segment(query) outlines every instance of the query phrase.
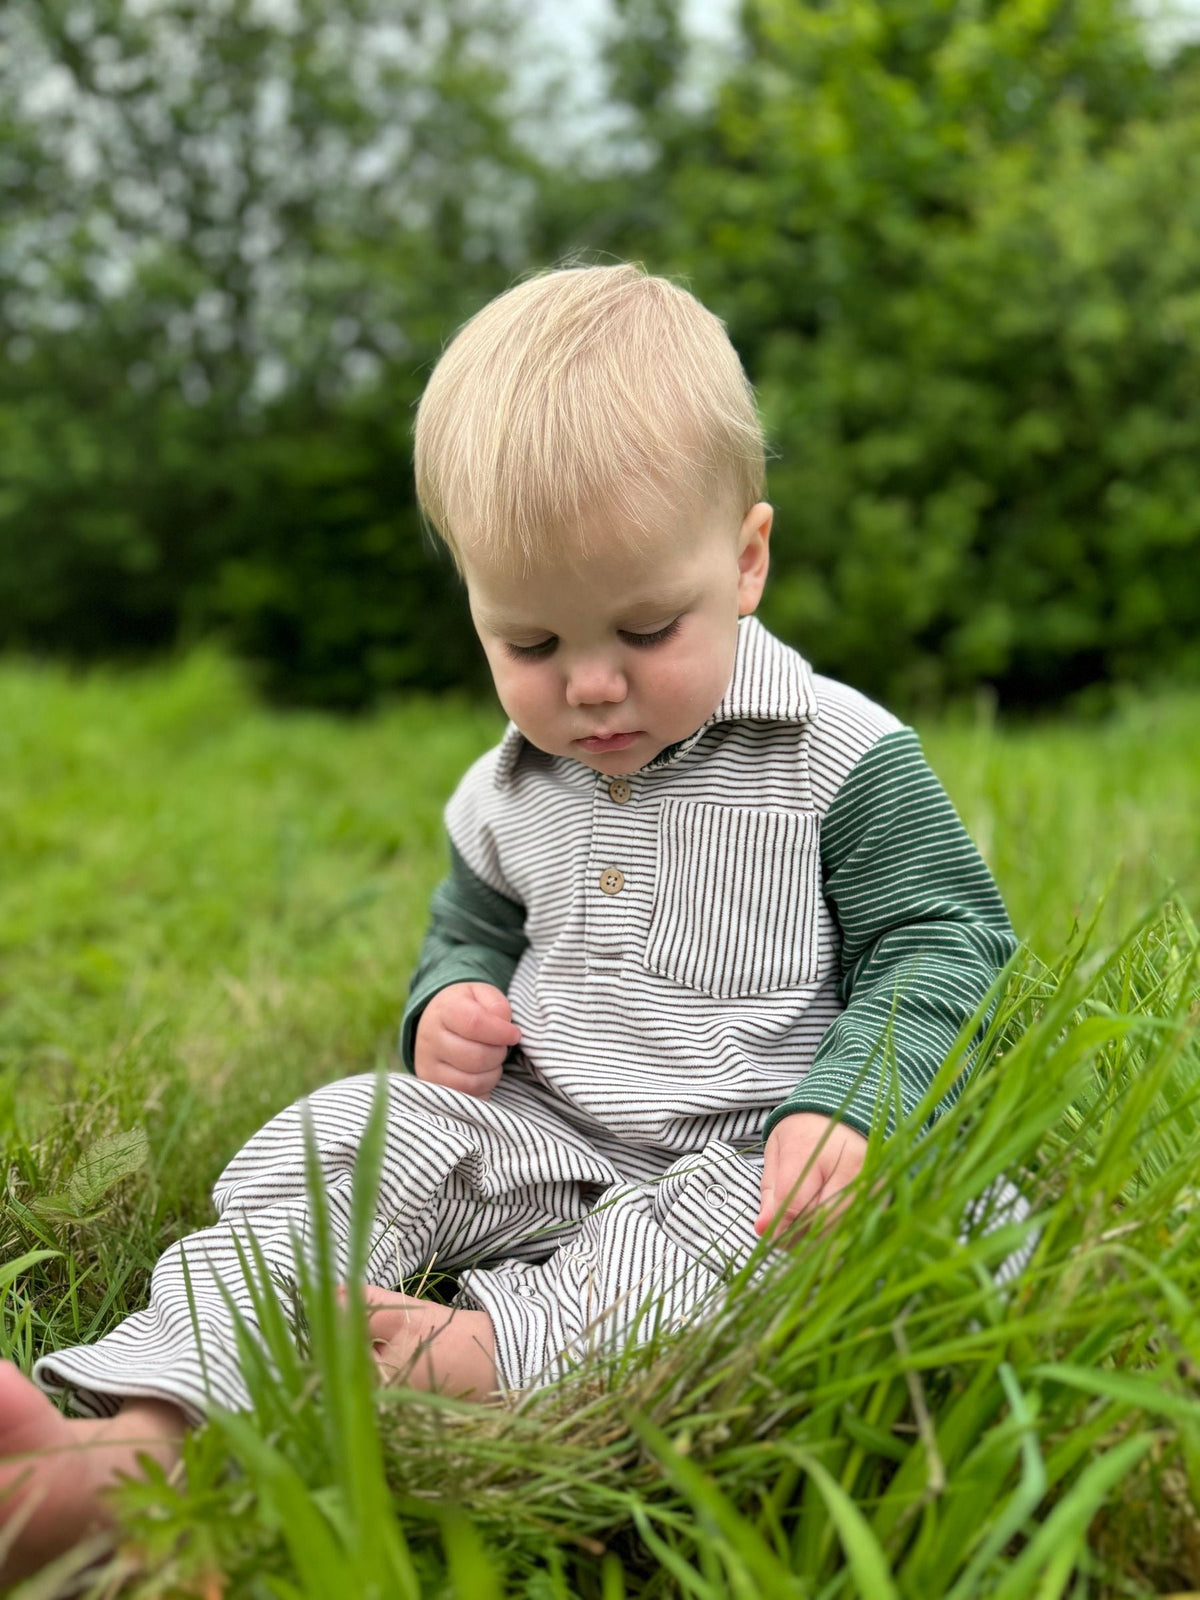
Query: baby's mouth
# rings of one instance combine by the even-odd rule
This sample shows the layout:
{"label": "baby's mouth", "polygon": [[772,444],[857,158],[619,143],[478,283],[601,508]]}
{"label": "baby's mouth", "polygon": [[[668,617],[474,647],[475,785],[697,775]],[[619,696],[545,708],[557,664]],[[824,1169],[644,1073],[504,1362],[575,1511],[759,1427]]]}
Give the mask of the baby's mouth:
{"label": "baby's mouth", "polygon": [[574,741],[593,753],[607,750],[624,748],[639,736],[640,730],[635,731],[608,735],[600,735],[588,736]]}

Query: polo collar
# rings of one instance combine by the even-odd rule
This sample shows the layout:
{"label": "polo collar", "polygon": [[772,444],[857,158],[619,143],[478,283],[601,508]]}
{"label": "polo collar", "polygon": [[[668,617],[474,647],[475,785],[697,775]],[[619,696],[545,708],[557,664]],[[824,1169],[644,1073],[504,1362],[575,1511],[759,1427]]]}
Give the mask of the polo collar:
{"label": "polo collar", "polygon": [[740,619],[734,667],[730,683],[725,695],[706,723],[705,727],[726,721],[807,721],[817,714],[817,700],[811,669],[799,653],[771,634],[754,615]]}
{"label": "polo collar", "polygon": [[[817,716],[818,704],[811,669],[800,655],[769,632],[753,615],[739,620],[735,662],[729,686],[713,713],[693,734],[660,752],[643,770],[655,770],[670,763],[689,751],[712,726],[732,721],[763,721],[804,722]],[[500,743],[493,779],[497,787],[509,781],[527,742],[516,725],[509,723]]]}

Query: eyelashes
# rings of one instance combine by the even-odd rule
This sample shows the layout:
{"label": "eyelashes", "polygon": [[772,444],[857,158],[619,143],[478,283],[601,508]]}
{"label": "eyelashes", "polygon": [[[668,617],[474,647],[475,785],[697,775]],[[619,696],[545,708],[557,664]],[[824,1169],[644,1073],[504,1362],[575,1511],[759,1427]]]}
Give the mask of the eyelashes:
{"label": "eyelashes", "polygon": [[[638,649],[651,648],[672,638],[678,631],[681,619],[677,618],[662,629],[650,634],[639,634],[621,631],[620,638],[626,643]],[[514,660],[535,660],[547,658],[552,654],[558,642],[554,636],[534,646],[520,646],[504,641],[504,650]]]}
{"label": "eyelashes", "polygon": [[556,643],[556,639],[551,639],[534,646],[519,646],[507,641],[503,643],[504,650],[510,657],[516,660],[528,660],[539,659],[549,656],[552,652]]}
{"label": "eyelashes", "polygon": [[625,642],[638,648],[649,647],[664,642],[674,636],[679,629],[680,619],[677,618],[661,630],[651,634],[640,634],[622,633],[621,637]]}

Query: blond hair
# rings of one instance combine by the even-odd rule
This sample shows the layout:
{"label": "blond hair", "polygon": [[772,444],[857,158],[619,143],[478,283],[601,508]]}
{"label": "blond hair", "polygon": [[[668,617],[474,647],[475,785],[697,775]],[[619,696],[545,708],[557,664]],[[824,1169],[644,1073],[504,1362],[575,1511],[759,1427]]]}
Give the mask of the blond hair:
{"label": "blond hair", "polygon": [[461,571],[465,551],[516,572],[588,552],[589,526],[604,518],[604,538],[636,547],[704,506],[727,502],[739,518],[763,496],[765,450],[752,390],[722,322],[685,289],[629,263],[550,270],[521,283],[493,300],[464,325],[440,357],[418,407],[415,432],[416,487],[423,513],[446,543]]}

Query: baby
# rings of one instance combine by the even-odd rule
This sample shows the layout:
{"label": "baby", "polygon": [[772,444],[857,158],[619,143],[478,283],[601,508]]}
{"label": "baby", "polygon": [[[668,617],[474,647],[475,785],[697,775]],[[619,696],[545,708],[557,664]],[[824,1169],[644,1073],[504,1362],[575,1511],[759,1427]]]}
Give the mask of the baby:
{"label": "baby", "polygon": [[[1015,946],[1001,898],[911,732],[857,692],[821,676],[753,618],[768,574],[772,508],[763,500],[764,448],[752,392],[720,321],[673,283],[624,265],[550,271],[503,294],[461,329],[430,377],[415,429],[417,486],[423,509],[454,555],[509,726],[501,741],[467,772],[447,806],[450,872],[439,888],[400,1032],[405,1067],[388,1079],[386,1153],[365,1286],[378,1362],[410,1383],[483,1399],[545,1383],[595,1349],[616,1348],[701,1315],[764,1233],[790,1238],[860,1172],[869,1134],[912,1110]],[[216,1185],[217,1226],[171,1247],[154,1272],[149,1305],[97,1343],[44,1356],[30,1381],[0,1366],[0,1488],[0,1517],[26,1516],[6,1574],[30,1570],[106,1516],[103,1489],[143,1451],[168,1464],[210,1403],[247,1404],[225,1292],[252,1319],[237,1248],[252,1231],[274,1273],[294,1276],[293,1240],[306,1219],[303,1111],[294,1105],[257,1133]],[[344,1265],[352,1166],[377,1084],[359,1076],[329,1085],[306,1101]],[[396,1287],[432,1260],[459,1278],[453,1308],[405,1295]],[[64,1389],[83,1418],[63,1418],[43,1392]]]}

